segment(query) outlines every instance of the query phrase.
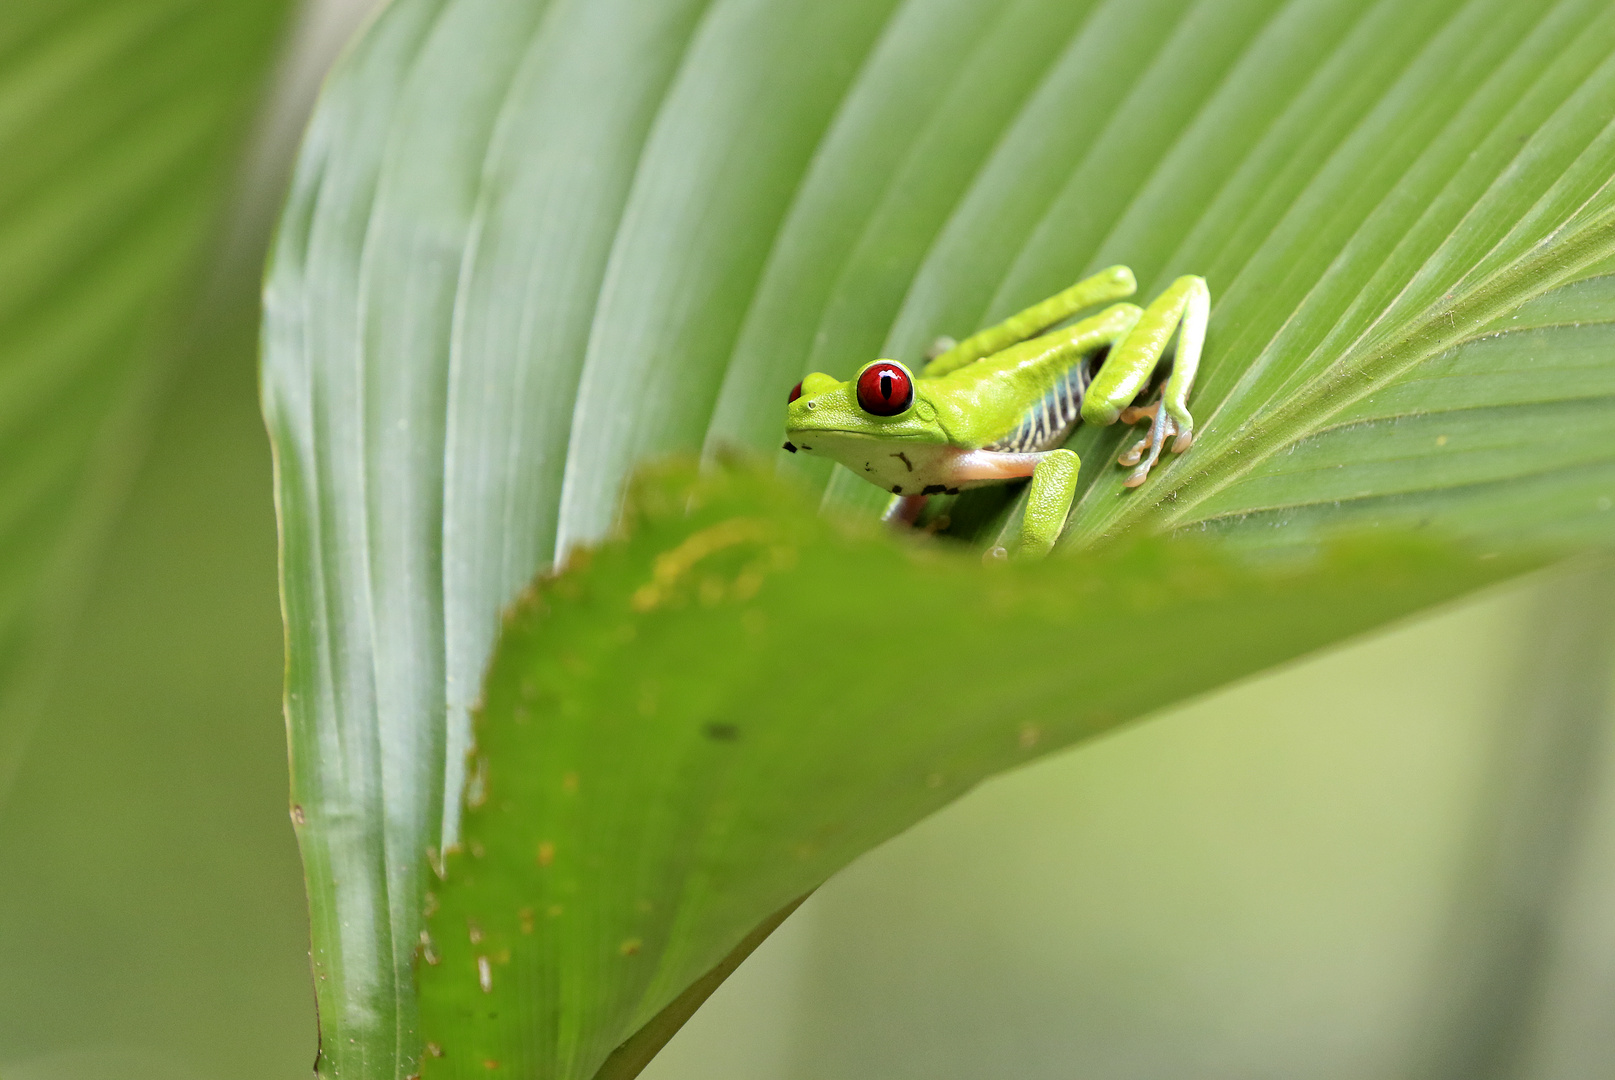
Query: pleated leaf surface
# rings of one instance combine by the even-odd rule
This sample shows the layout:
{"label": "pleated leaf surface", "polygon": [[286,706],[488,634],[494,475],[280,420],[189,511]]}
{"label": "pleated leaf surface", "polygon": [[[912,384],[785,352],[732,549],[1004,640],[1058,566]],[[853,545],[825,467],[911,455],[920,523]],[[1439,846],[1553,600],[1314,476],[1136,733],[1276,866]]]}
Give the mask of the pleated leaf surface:
{"label": "pleated leaf surface", "polygon": [[[1615,9],[1595,2],[1264,0],[872,0],[687,2],[394,0],[330,84],[308,136],[268,282],[264,393],[279,473],[295,803],[310,885],[326,1071],[335,1076],[629,1076],[679,1015],[679,995],[790,901],[855,855],[995,770],[1457,592],[1536,558],[1609,541],[1615,484],[1614,350]],[[843,375],[877,354],[913,360],[938,333],[959,336],[1117,261],[1133,266],[1147,295],[1184,272],[1208,277],[1214,312],[1194,407],[1200,438],[1135,493],[1121,488],[1119,429],[1080,430],[1071,443],[1086,463],[1062,558],[997,577],[965,557],[846,537],[743,468],[712,519],[654,509],[695,482],[675,469],[641,481],[633,532],[537,592],[515,617],[488,688],[471,791],[463,767],[501,615],[535,574],[606,537],[620,517],[627,478],[647,458],[732,447],[766,456],[837,518],[879,507],[875,488],[778,451],[784,390],[811,369]],[[634,608],[662,564],[690,595]],[[417,964],[430,888],[434,963]],[[1013,504],[987,512],[987,531],[1015,526]],[[1407,533],[1431,536],[1410,570]],[[1153,574],[1153,600],[1122,596]]]}

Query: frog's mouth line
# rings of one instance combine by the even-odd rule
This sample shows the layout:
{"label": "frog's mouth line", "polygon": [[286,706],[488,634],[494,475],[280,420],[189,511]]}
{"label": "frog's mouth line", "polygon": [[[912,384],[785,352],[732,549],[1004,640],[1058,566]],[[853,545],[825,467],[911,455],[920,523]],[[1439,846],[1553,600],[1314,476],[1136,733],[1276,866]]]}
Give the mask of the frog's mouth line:
{"label": "frog's mouth line", "polygon": [[835,435],[872,439],[919,438],[923,433],[917,432],[882,432],[878,434],[862,431],[856,431],[845,429],[819,428],[799,428],[797,429],[787,429],[787,435],[796,438],[806,435],[812,436]]}

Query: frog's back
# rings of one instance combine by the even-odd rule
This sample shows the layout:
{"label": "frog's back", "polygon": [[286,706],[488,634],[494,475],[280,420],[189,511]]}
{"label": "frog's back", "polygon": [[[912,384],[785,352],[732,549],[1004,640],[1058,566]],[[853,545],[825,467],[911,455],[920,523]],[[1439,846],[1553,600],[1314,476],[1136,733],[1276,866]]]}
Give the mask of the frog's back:
{"label": "frog's back", "polygon": [[1076,323],[1018,343],[960,366],[942,375],[979,400],[994,399],[1012,408],[985,410],[988,430],[977,427],[972,437],[982,449],[1009,452],[1039,452],[1062,446],[1079,422],[1083,398],[1113,344],[1128,333],[1144,312],[1132,304],[1119,303]]}
{"label": "frog's back", "polygon": [[1023,453],[1044,451],[1062,446],[1069,438],[1079,422],[1083,398],[1095,372],[1106,354],[1102,352],[1094,356],[1082,357],[1055,373],[1052,384],[1022,412],[1012,425],[993,439],[984,449],[995,451]]}

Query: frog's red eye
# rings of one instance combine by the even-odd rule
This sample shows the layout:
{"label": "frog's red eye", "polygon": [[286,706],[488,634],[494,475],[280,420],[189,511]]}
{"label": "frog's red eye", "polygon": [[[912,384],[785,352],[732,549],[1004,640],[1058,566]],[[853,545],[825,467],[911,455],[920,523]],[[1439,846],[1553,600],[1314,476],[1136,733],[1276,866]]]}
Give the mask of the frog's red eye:
{"label": "frog's red eye", "polygon": [[788,404],[794,402],[800,398],[802,394],[802,383],[798,382],[791,390],[788,399]]}
{"label": "frog's red eye", "polygon": [[910,377],[901,366],[888,362],[880,362],[871,365],[862,372],[857,381],[857,396],[859,405],[864,411],[877,416],[894,416],[908,409],[913,399],[913,387]]}

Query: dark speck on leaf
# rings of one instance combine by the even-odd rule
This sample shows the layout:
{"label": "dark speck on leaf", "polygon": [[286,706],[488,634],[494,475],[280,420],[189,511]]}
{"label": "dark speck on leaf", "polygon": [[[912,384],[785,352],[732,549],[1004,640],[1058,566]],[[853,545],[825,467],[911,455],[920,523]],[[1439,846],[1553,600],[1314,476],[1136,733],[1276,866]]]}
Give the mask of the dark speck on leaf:
{"label": "dark speck on leaf", "polygon": [[707,737],[719,742],[732,742],[738,740],[740,734],[737,725],[726,723],[708,723],[704,729],[704,733]]}
{"label": "dark speck on leaf", "polygon": [[783,445],[783,449],[792,453],[797,453],[797,447],[787,440]]}

